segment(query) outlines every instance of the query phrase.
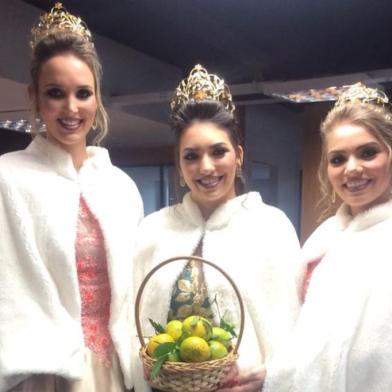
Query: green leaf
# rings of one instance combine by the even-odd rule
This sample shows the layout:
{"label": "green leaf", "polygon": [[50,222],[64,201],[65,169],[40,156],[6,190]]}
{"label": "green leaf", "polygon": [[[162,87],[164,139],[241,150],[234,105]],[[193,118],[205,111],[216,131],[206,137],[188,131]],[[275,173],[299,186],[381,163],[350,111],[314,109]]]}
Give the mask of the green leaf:
{"label": "green leaf", "polygon": [[150,380],[153,380],[158,374],[163,364],[166,360],[167,359],[167,355],[160,357],[154,364],[152,367],[150,375]]}
{"label": "green leaf", "polygon": [[156,322],[149,318],[149,321],[153,327],[157,334],[158,333],[165,333],[165,329],[164,328],[161,324]]}
{"label": "green leaf", "polygon": [[203,324],[206,328],[212,328],[212,325],[210,321],[204,318],[201,320]]}
{"label": "green leaf", "polygon": [[153,357],[156,358],[160,359],[163,356],[165,356],[176,349],[176,343],[172,342],[167,342],[161,344],[155,349],[153,353]]}
{"label": "green leaf", "polygon": [[209,320],[203,318],[202,320],[201,320],[207,332],[208,336],[211,336],[212,332],[212,325]]}
{"label": "green leaf", "polygon": [[237,337],[237,333],[236,335],[234,328],[234,325],[226,321],[222,318],[221,317],[220,323],[220,327],[224,329],[230,333],[231,333],[232,336]]}

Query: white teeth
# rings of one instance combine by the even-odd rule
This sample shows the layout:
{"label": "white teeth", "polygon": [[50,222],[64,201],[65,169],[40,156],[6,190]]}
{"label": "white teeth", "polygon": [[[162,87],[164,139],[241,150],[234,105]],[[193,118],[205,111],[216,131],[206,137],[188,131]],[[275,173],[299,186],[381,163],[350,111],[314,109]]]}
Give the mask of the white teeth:
{"label": "white teeth", "polygon": [[349,191],[356,191],[364,189],[368,184],[371,181],[367,179],[362,179],[360,180],[351,180],[346,182],[345,185]]}
{"label": "white teeth", "polygon": [[347,181],[346,183],[347,187],[357,187],[367,184],[368,180],[353,180],[351,181]]}
{"label": "white teeth", "polygon": [[81,120],[77,119],[70,119],[66,118],[64,119],[59,119],[60,124],[64,127],[68,129],[74,129],[78,128],[81,122]]}
{"label": "white teeth", "polygon": [[212,187],[218,184],[220,177],[205,177],[207,178],[202,178],[198,180],[199,183],[204,186],[208,187]]}

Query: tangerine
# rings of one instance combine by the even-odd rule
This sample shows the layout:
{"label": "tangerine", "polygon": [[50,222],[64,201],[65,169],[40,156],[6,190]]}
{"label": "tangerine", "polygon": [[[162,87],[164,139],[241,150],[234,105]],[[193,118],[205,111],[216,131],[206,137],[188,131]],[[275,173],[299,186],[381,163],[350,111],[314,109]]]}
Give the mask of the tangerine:
{"label": "tangerine", "polygon": [[182,361],[187,362],[202,362],[210,360],[210,349],[208,343],[203,339],[197,336],[192,336],[187,338],[181,343],[180,350],[180,357]]}
{"label": "tangerine", "polygon": [[147,353],[151,356],[153,356],[153,353],[158,346],[163,343],[171,342],[175,342],[172,336],[166,333],[162,333],[162,334],[155,335],[151,337],[147,345]]}
{"label": "tangerine", "polygon": [[172,336],[172,338],[176,341],[181,337],[183,328],[182,323],[181,321],[177,320],[172,320],[166,325],[165,330],[165,332]]}
{"label": "tangerine", "polygon": [[211,360],[219,359],[224,357],[228,355],[228,351],[226,347],[222,343],[218,341],[210,340],[209,343],[210,350],[211,356]]}
{"label": "tangerine", "polygon": [[211,339],[212,339],[221,343],[227,348],[229,348],[232,344],[231,340],[232,338],[231,334],[226,330],[222,328],[218,327],[213,327],[212,330],[212,335]]}
{"label": "tangerine", "polygon": [[195,336],[200,337],[207,341],[211,338],[212,332],[212,326],[210,322],[206,319],[202,317],[193,315],[186,318],[183,322],[183,330],[187,336]]}

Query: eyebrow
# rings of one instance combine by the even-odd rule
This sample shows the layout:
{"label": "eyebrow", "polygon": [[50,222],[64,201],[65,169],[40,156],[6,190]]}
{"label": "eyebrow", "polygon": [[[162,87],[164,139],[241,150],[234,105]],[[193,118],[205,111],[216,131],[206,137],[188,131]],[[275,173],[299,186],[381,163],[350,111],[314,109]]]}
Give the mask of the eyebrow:
{"label": "eyebrow", "polygon": [[[225,142],[218,142],[208,147],[209,149],[213,149],[219,147],[226,147],[229,145]],[[195,147],[185,147],[183,150],[184,152],[195,151],[199,150],[201,148],[197,146]]]}
{"label": "eyebrow", "polygon": [[[370,141],[372,142],[365,143],[355,148],[355,151],[359,151],[367,147],[376,147],[380,148],[380,143],[376,141]],[[327,153],[328,156],[334,154],[344,154],[346,150],[332,150]]]}
{"label": "eyebrow", "polygon": [[[63,88],[60,84],[52,83],[48,83],[44,85],[44,88],[48,88],[52,87]],[[87,85],[80,85],[82,86],[77,86],[78,89],[93,89],[93,86]]]}

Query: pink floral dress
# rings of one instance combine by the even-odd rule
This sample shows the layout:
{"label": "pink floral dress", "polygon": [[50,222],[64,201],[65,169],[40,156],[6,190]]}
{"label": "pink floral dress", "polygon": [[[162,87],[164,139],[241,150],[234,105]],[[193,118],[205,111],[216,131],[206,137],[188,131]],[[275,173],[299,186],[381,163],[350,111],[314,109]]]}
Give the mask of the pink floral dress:
{"label": "pink floral dress", "polygon": [[86,366],[81,380],[70,381],[56,375],[46,374],[36,374],[29,377],[13,388],[10,392],[107,392],[124,392],[122,372],[116,355],[108,328],[110,313],[111,293],[103,235],[99,224],[81,196],[79,208],[75,248],[76,254],[76,263],[81,300],[81,320],[85,344],[88,349],[86,353]]}
{"label": "pink floral dress", "polygon": [[83,198],[81,197],[80,202],[78,218],[76,242],[75,246],[76,250],[76,258],[77,270],[81,299],[81,317],[85,343],[86,347],[96,354],[100,361],[107,367],[111,366],[111,357],[113,346],[108,327],[110,312],[111,293],[107,267],[106,254],[104,244],[104,240],[100,226],[97,220],[91,212]]}

